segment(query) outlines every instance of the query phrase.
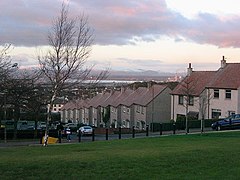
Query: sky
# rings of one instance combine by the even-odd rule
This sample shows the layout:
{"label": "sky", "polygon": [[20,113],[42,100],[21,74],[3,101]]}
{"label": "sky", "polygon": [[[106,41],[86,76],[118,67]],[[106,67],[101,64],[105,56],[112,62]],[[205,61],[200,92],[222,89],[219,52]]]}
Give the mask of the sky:
{"label": "sky", "polygon": [[0,45],[11,42],[12,46],[10,53],[14,62],[18,63],[20,67],[29,67],[37,65],[37,57],[38,53],[48,49],[47,34],[50,30],[53,19],[58,16],[63,1],[69,5],[69,10],[70,16],[75,17],[83,13],[88,16],[88,22],[94,33],[94,43],[92,47],[92,51],[86,65],[95,65],[95,69],[103,69],[107,67],[113,70],[130,71],[141,71],[145,70],[163,72],[180,73],[185,72],[189,62],[192,63],[193,70],[217,70],[220,66],[220,61],[224,55],[228,63],[239,62],[240,52],[240,9],[238,5],[240,2],[236,0],[120,0],[32,0],[0,0]]}

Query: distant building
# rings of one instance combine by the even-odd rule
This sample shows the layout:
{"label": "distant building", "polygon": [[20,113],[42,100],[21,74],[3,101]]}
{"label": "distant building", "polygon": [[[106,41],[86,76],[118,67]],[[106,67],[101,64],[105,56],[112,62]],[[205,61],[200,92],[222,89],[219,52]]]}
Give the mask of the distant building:
{"label": "distant building", "polygon": [[[63,106],[67,101],[67,98],[66,100],[63,96],[62,98],[56,98],[53,103],[53,106],[52,113],[58,113],[62,110],[61,109]],[[48,103],[48,109],[50,105]]]}

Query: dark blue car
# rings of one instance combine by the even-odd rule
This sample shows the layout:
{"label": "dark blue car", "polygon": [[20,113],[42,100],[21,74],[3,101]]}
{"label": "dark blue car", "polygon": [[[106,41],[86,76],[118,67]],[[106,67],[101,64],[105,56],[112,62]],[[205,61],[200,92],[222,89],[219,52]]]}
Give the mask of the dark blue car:
{"label": "dark blue car", "polygon": [[230,129],[236,129],[240,128],[240,114],[232,114],[232,115],[224,119],[222,119],[213,123],[211,126],[213,130],[217,130]]}

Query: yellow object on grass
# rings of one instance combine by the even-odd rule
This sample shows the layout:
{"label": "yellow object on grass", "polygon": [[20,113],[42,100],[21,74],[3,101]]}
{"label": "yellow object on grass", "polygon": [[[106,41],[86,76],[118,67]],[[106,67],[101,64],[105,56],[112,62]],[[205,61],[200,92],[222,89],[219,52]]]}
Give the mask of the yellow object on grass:
{"label": "yellow object on grass", "polygon": [[[47,144],[53,144],[57,143],[58,139],[59,138],[49,137],[48,136],[48,140]],[[45,140],[43,136],[42,140],[42,144],[44,144],[44,140]]]}

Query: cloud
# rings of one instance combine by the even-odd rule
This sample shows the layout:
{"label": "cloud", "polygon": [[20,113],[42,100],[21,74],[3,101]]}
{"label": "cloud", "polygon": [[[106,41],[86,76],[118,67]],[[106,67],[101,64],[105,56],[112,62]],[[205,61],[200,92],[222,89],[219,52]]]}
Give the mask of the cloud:
{"label": "cloud", "polygon": [[[94,29],[95,44],[105,45],[114,44],[118,45],[129,44],[133,44],[140,40],[143,41],[154,41],[163,36],[168,36],[175,39],[176,42],[185,40],[203,44],[212,44],[221,47],[240,47],[240,33],[238,30],[240,26],[239,22],[240,18],[238,15],[225,17],[219,17],[215,15],[207,13],[201,13],[194,19],[188,19],[180,14],[169,9],[164,0],[133,0],[129,1],[125,0],[93,0],[89,1],[83,0],[69,0],[69,12],[71,16],[75,16],[82,12],[88,15],[90,26]],[[50,28],[53,18],[57,16],[61,7],[62,1],[60,0],[55,1],[43,0],[28,1],[24,0],[1,0],[0,5],[1,9],[0,14],[0,43],[11,43],[17,46],[38,46],[47,44],[47,34]]]}

